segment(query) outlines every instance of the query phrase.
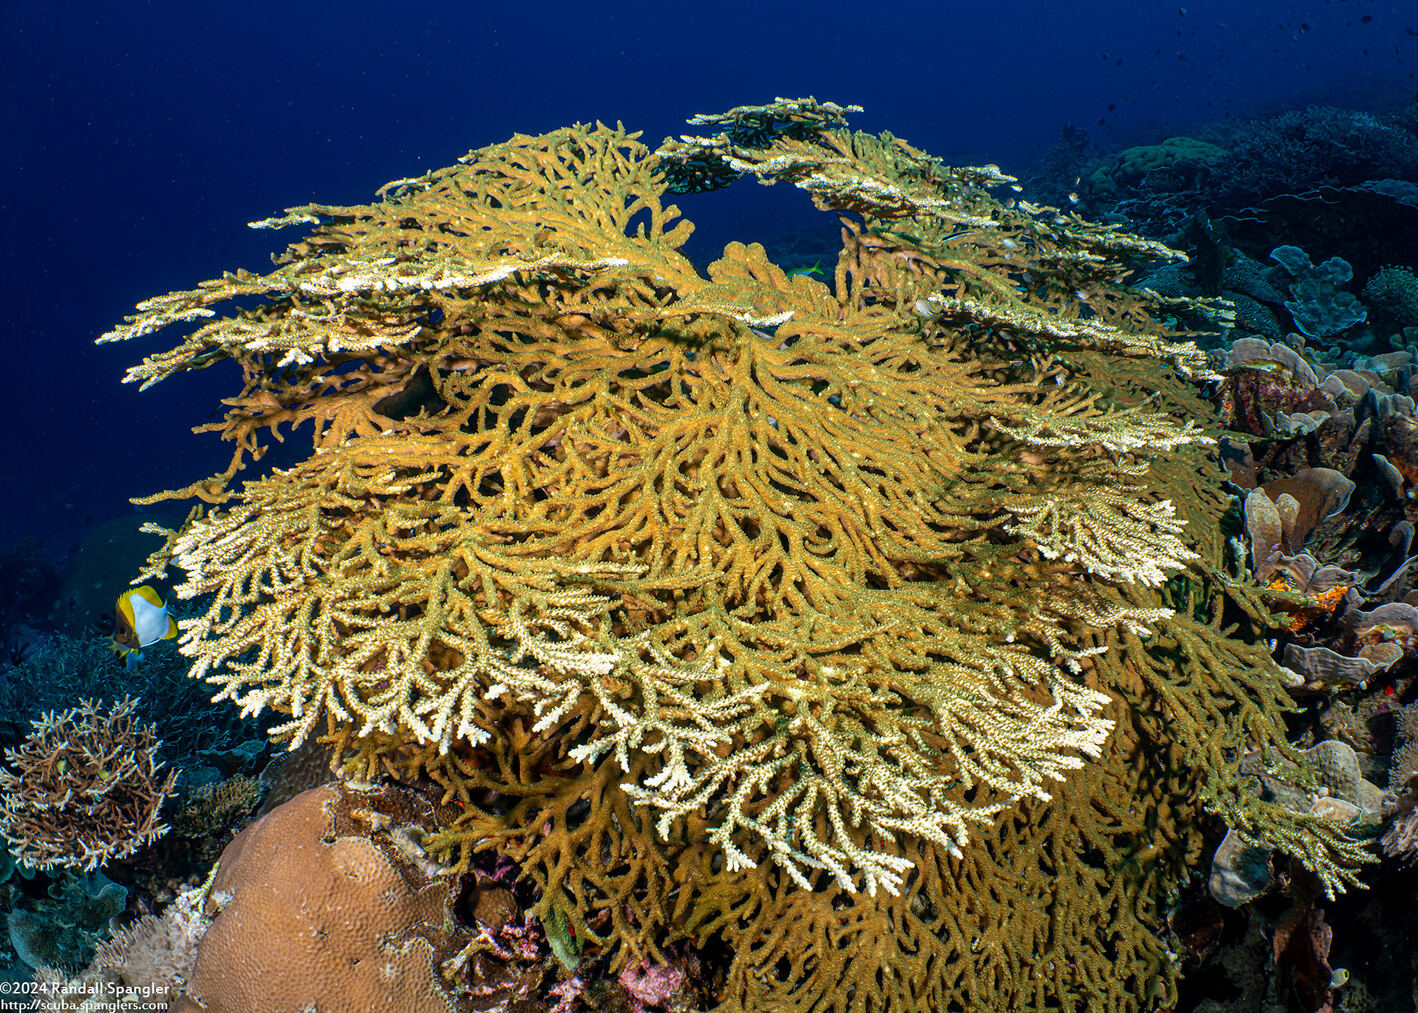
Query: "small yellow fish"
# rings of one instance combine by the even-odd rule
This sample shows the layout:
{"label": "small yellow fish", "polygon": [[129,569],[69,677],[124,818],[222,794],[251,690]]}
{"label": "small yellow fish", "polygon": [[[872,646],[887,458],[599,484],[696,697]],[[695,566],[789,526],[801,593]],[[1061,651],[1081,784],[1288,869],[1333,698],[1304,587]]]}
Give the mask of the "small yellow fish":
{"label": "small yellow fish", "polygon": [[126,591],[118,597],[115,606],[115,623],[112,638],[113,649],[123,656],[128,667],[132,670],[142,658],[142,650],[162,640],[175,638],[178,631],[177,623],[155,589],[146,585]]}
{"label": "small yellow fish", "polygon": [[787,272],[788,277],[792,277],[812,275],[822,276],[823,272],[820,266],[820,259],[810,266],[796,268]]}

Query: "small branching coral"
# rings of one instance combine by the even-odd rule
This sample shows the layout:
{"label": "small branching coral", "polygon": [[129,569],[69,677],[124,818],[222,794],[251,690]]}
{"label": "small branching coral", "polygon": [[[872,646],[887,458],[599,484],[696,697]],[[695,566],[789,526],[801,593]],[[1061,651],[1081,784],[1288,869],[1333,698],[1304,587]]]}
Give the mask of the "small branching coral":
{"label": "small branching coral", "polygon": [[129,856],[158,839],[168,828],[158,820],[159,808],[174,786],[176,771],[162,775],[163,763],[155,757],[160,744],[151,729],[136,722],[132,715],[139,701],[126,697],[105,711],[93,700],[61,713],[48,713],[33,723],[33,731],[18,748],[5,750],[8,768],[0,771],[0,831],[21,863],[40,869],[68,867],[91,871],[113,860]]}
{"label": "small branching coral", "polygon": [[[999,863],[1059,851],[1051,861],[1117,866],[1120,904],[1165,888],[1161,873],[1123,869],[1100,812],[1146,835],[1130,814],[1141,779],[1159,793],[1199,793],[1234,822],[1274,829],[1268,814],[1226,774],[1244,742],[1286,749],[1264,650],[1226,646],[1213,591],[1197,591],[1182,617],[1164,599],[1162,583],[1185,566],[1203,583],[1220,563],[1210,525],[1224,508],[1203,456],[1208,438],[1180,420],[1185,377],[1203,372],[1205,358],[1160,322],[1184,309],[1123,284],[1131,262],[1180,255],[1053,208],[1004,205],[986,189],[1011,182],[997,168],[951,169],[892,136],[852,133],[842,125],[849,108],[797,99],[695,120],[716,130],[649,150],[623,128],[578,126],[470,152],[461,165],[398,181],[359,207],[311,205],[259,224],[315,226],[266,276],[238,272],[140,305],[106,340],[134,338],[172,323],[201,322],[177,349],[149,357],[128,375],[143,384],[235,359],[246,382],[217,429],[236,446],[224,474],[168,495],[196,496],[210,505],[172,533],[151,565],[181,567],[183,598],[209,596],[205,613],[184,621],[181,647],[194,671],[252,713],[270,707],[290,716],[279,734],[300,742],[322,721],[350,771],[433,777],[463,806],[441,847],[504,849],[543,887],[542,913],[574,927],[576,938],[626,944],[619,965],[675,939],[729,933],[743,983],[779,977],[783,995],[808,988],[805,966],[779,969],[775,925],[800,922],[808,961],[833,950],[834,911],[853,910],[864,936],[887,933],[876,920],[930,912],[941,975],[969,939],[939,921],[952,862]],[[843,249],[830,280],[787,275],[761,246],[731,243],[703,274],[679,252],[692,228],[664,198],[751,176],[808,190],[818,206],[840,214]],[[232,486],[284,425],[314,429],[314,455],[295,466]],[[1133,768],[1143,741],[1174,738],[1157,754],[1216,767],[1216,773],[1153,773]],[[1023,994],[1018,982],[936,981],[932,1009],[956,998]],[[1171,978],[1166,960],[1142,927],[1130,973],[1148,989]],[[1310,851],[1332,883],[1355,858],[1333,831]],[[1049,994],[1091,994],[1134,986],[1072,980],[1041,986]],[[1103,958],[1073,935],[1057,944],[1060,964]],[[1298,842],[1314,829],[1295,816],[1278,833]],[[1097,858],[1066,856],[1081,833]],[[1021,934],[1002,943],[1012,954],[1034,946]],[[1099,900],[1079,900],[1084,922],[1097,917]],[[1182,830],[1153,852],[1178,852]],[[688,868],[699,886],[672,884]]]}

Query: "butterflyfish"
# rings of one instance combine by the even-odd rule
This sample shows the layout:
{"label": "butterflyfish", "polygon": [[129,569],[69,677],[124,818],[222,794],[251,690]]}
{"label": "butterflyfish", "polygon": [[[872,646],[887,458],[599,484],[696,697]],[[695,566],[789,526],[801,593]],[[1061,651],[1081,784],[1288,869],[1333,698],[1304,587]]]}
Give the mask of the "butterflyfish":
{"label": "butterflyfish", "polygon": [[115,606],[115,625],[112,637],[114,649],[123,656],[128,667],[132,670],[142,659],[142,650],[162,640],[174,638],[178,632],[178,627],[167,606],[152,586],[144,585],[126,591],[118,597]]}

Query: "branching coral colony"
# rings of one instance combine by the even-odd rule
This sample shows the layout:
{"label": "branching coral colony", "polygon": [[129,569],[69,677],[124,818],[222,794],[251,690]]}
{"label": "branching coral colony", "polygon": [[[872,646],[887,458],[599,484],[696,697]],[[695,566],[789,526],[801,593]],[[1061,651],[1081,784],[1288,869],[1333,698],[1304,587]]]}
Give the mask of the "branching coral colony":
{"label": "branching coral colony", "polygon": [[[182,653],[244,711],[280,710],[296,742],[323,726],[353,775],[428,778],[444,787],[448,824],[432,849],[453,864],[496,849],[541,887],[539,912],[617,968],[675,945],[728,946],[723,1009],[1150,1008],[1174,990],[1161,910],[1199,856],[1203,808],[1253,840],[1294,854],[1334,888],[1351,879],[1363,852],[1333,824],[1253,798],[1236,769],[1244,748],[1286,755],[1280,682],[1258,634],[1269,620],[1250,587],[1227,576],[1218,519],[1228,506],[1196,419],[1207,414],[1188,381],[1206,367],[1175,321],[1223,308],[1173,301],[1122,284],[1131,263],[1179,254],[1064,212],[988,195],[1012,180],[993,167],[952,169],[896,138],[848,131],[845,108],[808,98],[693,120],[711,133],[649,149],[622,128],[581,125],[472,151],[459,165],[389,184],[372,206],[297,208],[258,227],[313,226],[265,276],[240,272],[147,302],[105,341],[199,320],[190,338],[130,370],[143,385],[233,358],[245,380],[218,429],[236,448],[226,473],[170,494],[204,501],[151,564],[177,563],[206,612],[183,622]],[[842,220],[842,252],[829,282],[786,273],[757,245],[730,244],[703,275],[679,251],[693,228],[665,198],[744,178],[793,183]],[[315,452],[297,466],[233,484],[281,430],[311,425]]]}
{"label": "branching coral colony", "polygon": [[33,730],[18,748],[4,750],[8,768],[0,770],[0,835],[21,864],[40,869],[72,868],[93,871],[111,861],[128,857],[160,838],[169,828],[158,820],[160,808],[172,791],[177,775],[173,770],[163,776],[154,729],[133,719],[138,700],[126,697],[106,708],[94,701],[82,701],[79,706],[57,714],[51,712],[31,723]]}

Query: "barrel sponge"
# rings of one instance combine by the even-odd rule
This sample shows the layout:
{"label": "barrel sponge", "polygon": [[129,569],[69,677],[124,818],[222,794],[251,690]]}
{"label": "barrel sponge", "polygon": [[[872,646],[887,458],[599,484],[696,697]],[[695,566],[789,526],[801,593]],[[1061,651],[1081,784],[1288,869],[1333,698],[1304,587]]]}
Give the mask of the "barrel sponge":
{"label": "barrel sponge", "polygon": [[[363,793],[328,785],[304,792],[254,822],[226,847],[208,898],[208,909],[218,911],[201,943],[185,994],[172,1004],[172,1013],[247,1013],[278,1010],[398,1010],[410,1013],[452,1013],[461,1008],[440,982],[437,966],[459,945],[452,939],[449,877],[427,875],[427,866],[402,858],[396,850],[381,846],[388,835],[359,831],[358,816],[389,808]],[[375,816],[375,827],[398,827],[399,819],[388,822]]]}

